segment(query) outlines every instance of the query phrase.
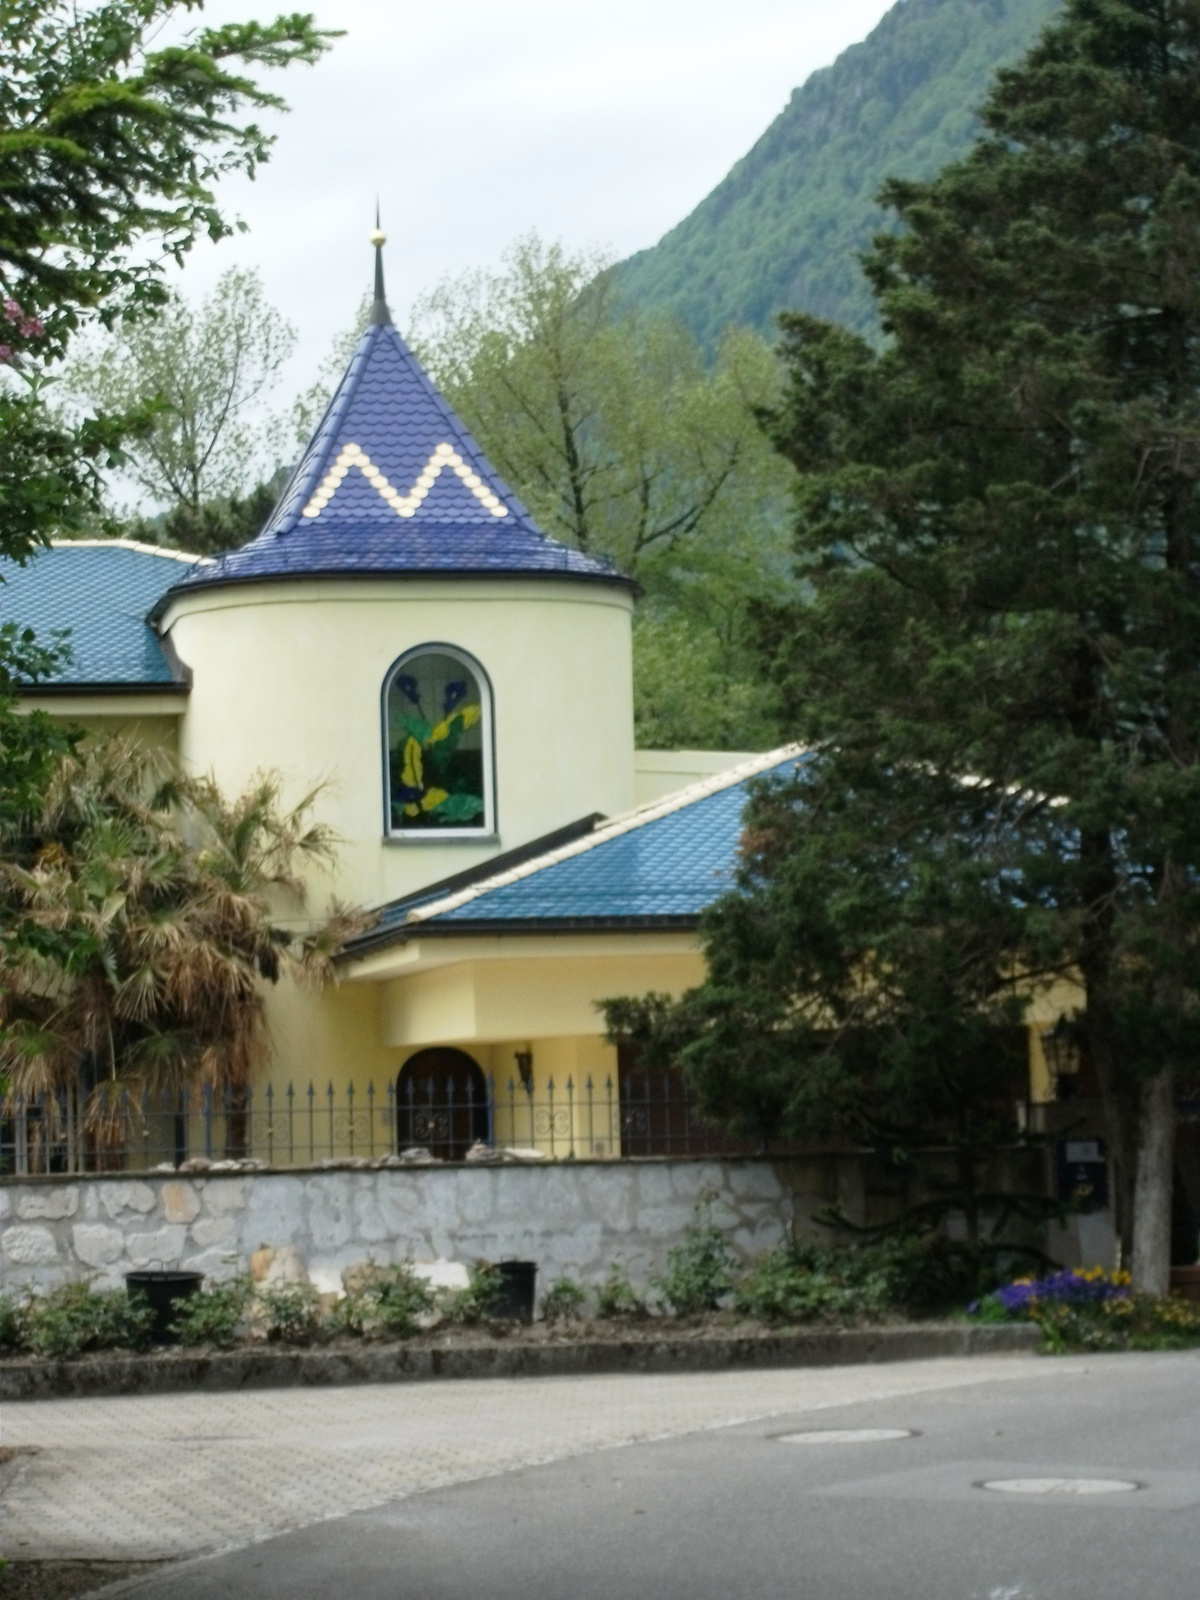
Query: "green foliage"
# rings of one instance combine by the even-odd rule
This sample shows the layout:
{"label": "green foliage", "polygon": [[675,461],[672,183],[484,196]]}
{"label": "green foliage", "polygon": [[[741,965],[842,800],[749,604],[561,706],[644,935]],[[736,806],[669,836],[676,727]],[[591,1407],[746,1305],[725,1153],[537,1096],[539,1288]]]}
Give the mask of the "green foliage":
{"label": "green foliage", "polygon": [[731,331],[710,363],[682,325],[667,317],[617,313],[612,282],[599,258],[570,255],[531,236],[515,243],[499,275],[478,274],[444,286],[418,306],[413,342],[437,381],[496,466],[552,537],[613,561],[645,588],[634,655],[639,742],[748,748],[772,741],[773,703],[750,656],[749,605],[792,589],[785,556],[791,470],[769,447],[755,414],[779,396],[776,364],[763,340],[743,329]]}
{"label": "green foliage", "polygon": [[20,1348],[23,1341],[23,1321],[19,1304],[9,1295],[0,1295],[0,1351],[14,1351]]}
{"label": "green foliage", "polygon": [[965,1250],[936,1234],[903,1235],[871,1244],[791,1242],[755,1262],[736,1286],[736,1309],[765,1321],[842,1323],[881,1320],[898,1315],[943,1313],[961,1306],[994,1278],[981,1277],[980,1262]]}
{"label": "green foliage", "polygon": [[233,267],[222,275],[210,296],[196,309],[174,292],[153,317],[123,322],[114,334],[94,337],[70,362],[65,381],[71,391],[107,413],[146,412],[147,426],[127,444],[128,474],[154,502],[169,507],[161,529],[175,544],[205,553],[229,547],[230,536],[252,537],[271,510],[265,485],[252,489],[256,479],[269,476],[284,445],[279,428],[261,416],[262,405],[295,343],[295,331],[266,300],[258,273]]}
{"label": "green foliage", "polygon": [[494,1315],[496,1303],[501,1289],[501,1277],[498,1269],[484,1262],[478,1262],[471,1274],[471,1280],[467,1288],[446,1294],[440,1303],[444,1319],[451,1324],[475,1325],[485,1321]]}
{"label": "green foliage", "polygon": [[389,1337],[409,1338],[420,1330],[423,1323],[437,1307],[436,1297],[425,1282],[414,1275],[408,1265],[374,1266],[366,1273],[361,1273],[338,1305],[333,1317],[333,1326],[366,1339]]}
{"label": "green foliage", "polygon": [[185,1346],[210,1345],[226,1348],[236,1344],[244,1331],[247,1309],[253,1286],[249,1279],[237,1278],[230,1281],[206,1285],[196,1293],[179,1302],[172,1325],[179,1342]]}
{"label": "green foliage", "polygon": [[252,1297],[249,1313],[251,1326],[270,1341],[293,1345],[311,1344],[321,1331],[323,1320],[319,1294],[311,1284],[289,1284],[261,1285]]}
{"label": "green foliage", "polygon": [[47,399],[48,372],[82,322],[151,310],[165,303],[164,267],[182,260],[198,237],[218,239],[234,230],[215,202],[214,183],[223,172],[254,174],[274,143],[253,115],[283,105],[255,79],[258,71],[318,60],[332,39],[303,14],[194,30],[177,44],[154,48],[164,24],[199,9],[194,0],[109,0],[83,8],[58,0],[9,0],[0,11],[0,297],[14,305],[0,352],[8,376],[0,395],[0,554],[19,559],[57,532],[78,532],[100,510],[98,467],[121,462],[121,439],[151,425],[146,408],[70,422]]}
{"label": "green foliage", "polygon": [[596,1313],[601,1319],[644,1318],[648,1313],[644,1298],[632,1288],[626,1269],[615,1263],[610,1269],[605,1280],[596,1292]]}
{"label": "green foliage", "polygon": [[666,1273],[654,1280],[654,1285],[670,1309],[678,1316],[691,1316],[718,1309],[733,1291],[735,1260],[723,1232],[711,1220],[711,1200],[701,1201],[681,1244],[668,1251]]}
{"label": "green foliage", "polygon": [[887,219],[876,196],[886,177],[926,178],[966,152],[979,129],[974,115],[997,68],[1016,60],[1057,8],[1054,0],[904,0],[892,7],[865,42],[856,44],[794,91],[785,110],[696,210],[655,245],[617,268],[623,300],[679,317],[711,349],[729,326],[743,324],[766,332],[778,310],[793,307],[865,332],[876,329],[876,313],[857,258]]}
{"label": "green foliage", "polygon": [[124,737],[94,740],[56,761],[27,834],[0,864],[0,972],[4,994],[0,1060],[14,1090],[30,1098],[79,1084],[82,1061],[94,1084],[83,1105],[83,1127],[99,1148],[122,1146],[141,1093],[175,1092],[184,1082],[208,1082],[219,1091],[243,1088],[264,1048],[263,984],[288,969],[322,982],[328,975],[330,951],[362,921],[339,913],[319,931],[298,941],[274,919],[273,904],[303,901],[299,862],[329,857],[330,836],[307,815],[312,796],[290,811],[280,810],[277,779],[262,779],[244,795],[226,802],[209,779],[192,780],[170,759]]}
{"label": "green foliage", "polygon": [[1102,1093],[1121,1235],[1142,1288],[1163,1282],[1171,1172],[1159,1159],[1133,1216],[1138,1150],[1171,1151],[1172,1075],[1191,1083],[1200,1000],[1200,631],[1200,457],[1193,452],[1200,387],[1200,14],[1188,3],[1074,0],[1021,67],[1004,72],[982,112],[983,133],[971,154],[929,183],[893,182],[884,191],[901,231],[880,236],[866,263],[888,341],[883,349],[806,315],[783,319],[788,390],[772,431],[798,472],[795,557],[806,584],[804,602],[760,609],[760,641],[791,732],[814,753],[798,780],[757,796],[743,853],[741,893],[716,907],[706,923],[711,979],[675,1016],[676,1034],[710,1106],[796,1128],[868,1121],[907,1139],[926,1095],[928,1127],[947,1126],[967,1156],[1010,1099],[998,1053],[975,1082],[968,1063],[1017,1021],[1030,995],[1077,973],[1085,995],[1075,1031]]}
{"label": "green foliage", "polygon": [[556,1281],[543,1295],[540,1307],[542,1318],[549,1324],[573,1322],[582,1319],[586,1312],[588,1296],[584,1288],[571,1279],[564,1277]]}
{"label": "green foliage", "polygon": [[17,1311],[21,1345],[35,1355],[54,1360],[69,1359],[91,1350],[118,1348],[144,1349],[149,1343],[155,1314],[144,1301],[130,1298],[124,1291],[97,1291],[86,1283],[71,1283],[40,1297],[32,1297]]}
{"label": "green foliage", "polygon": [[241,546],[259,533],[273,510],[283,484],[277,474],[268,482],[257,485],[244,496],[235,495],[202,501],[195,509],[188,505],[180,505],[153,518],[134,516],[118,526],[121,536],[147,543],[160,544],[205,555],[212,555]]}

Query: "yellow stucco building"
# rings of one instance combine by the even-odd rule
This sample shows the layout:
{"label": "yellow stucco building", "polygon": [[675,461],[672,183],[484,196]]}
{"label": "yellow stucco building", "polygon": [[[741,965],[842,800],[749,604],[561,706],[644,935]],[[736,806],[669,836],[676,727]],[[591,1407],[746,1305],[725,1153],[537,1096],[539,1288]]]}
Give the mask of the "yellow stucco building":
{"label": "yellow stucco building", "polygon": [[[608,563],[548,540],[493,469],[391,325],[379,259],[372,319],[309,446],[260,536],[212,561],[122,540],[61,542],[12,575],[1,597],[5,615],[40,630],[71,629],[72,662],[23,700],[88,729],[133,729],[237,795],[264,771],[278,774],[291,803],[319,785],[314,812],[340,839],[336,867],[309,875],[307,917],[320,922],[334,900],[380,913],[378,926],[348,949],[339,985],[316,995],[282,982],[267,997],[272,1054],[256,1086],[255,1147],[263,1138],[263,1095],[288,1102],[290,1144],[314,1129],[323,1154],[341,1153],[355,1139],[375,1150],[417,1142],[458,1148],[478,1137],[592,1155],[620,1154],[622,1080],[596,1001],[622,993],[680,992],[702,976],[695,924],[733,866],[746,777],[787,757],[743,753],[634,751],[630,636],[635,587]],[[414,1101],[454,1102],[444,1116],[415,1123]],[[269,1136],[285,1127],[276,1108]]]}
{"label": "yellow stucco building", "polygon": [[[378,923],[347,949],[339,985],[315,995],[284,981],[267,996],[271,1052],[254,1090],[253,1153],[290,1160],[421,1147],[456,1157],[478,1141],[595,1157],[697,1147],[686,1106],[633,1072],[605,1040],[599,1000],[653,991],[677,995],[702,978],[698,916],[732,879],[748,779],[793,763],[797,753],[635,751],[630,657],[634,586],[606,562],[548,540],[496,473],[391,325],[379,262],[371,321],[318,428],[262,533],[214,561],[123,541],[60,543],[11,576],[1,598],[6,616],[42,631],[70,627],[74,659],[24,700],[88,728],[132,728],[235,796],[263,772],[279,774],[289,803],[320,787],[314,809],[341,841],[334,870],[310,875],[306,916],[320,922],[334,901],[375,911]],[[174,1147],[221,1144],[226,1132],[193,1106]],[[1036,1018],[1030,1044],[1033,1098],[1055,1098]]]}

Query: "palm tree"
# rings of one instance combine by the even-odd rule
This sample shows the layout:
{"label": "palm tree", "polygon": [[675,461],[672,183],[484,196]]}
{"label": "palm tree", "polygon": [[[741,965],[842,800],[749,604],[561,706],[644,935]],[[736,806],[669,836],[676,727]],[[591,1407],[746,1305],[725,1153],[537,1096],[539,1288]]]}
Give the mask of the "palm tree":
{"label": "palm tree", "polygon": [[118,736],[94,741],[62,759],[46,792],[40,817],[25,823],[25,858],[0,861],[0,985],[3,989],[0,1063],[9,1078],[8,1097],[42,1105],[44,1132],[53,1135],[57,1109],[69,1094],[79,1094],[82,1127],[100,1161],[107,1163],[127,1141],[134,1112],[149,1095],[165,1102],[189,1089],[213,1090],[231,1110],[226,1119],[229,1154],[245,1151],[248,1085],[266,1050],[264,988],[286,973],[310,983],[329,982],[336,946],[365,923],[360,915],[336,907],[322,925],[299,933],[281,915],[303,911],[305,864],[331,862],[335,842],[328,828],[311,820],[315,791],[289,810],[281,805],[279,779],[265,776],[233,802],[225,799],[211,779],[190,779],[172,758]]}

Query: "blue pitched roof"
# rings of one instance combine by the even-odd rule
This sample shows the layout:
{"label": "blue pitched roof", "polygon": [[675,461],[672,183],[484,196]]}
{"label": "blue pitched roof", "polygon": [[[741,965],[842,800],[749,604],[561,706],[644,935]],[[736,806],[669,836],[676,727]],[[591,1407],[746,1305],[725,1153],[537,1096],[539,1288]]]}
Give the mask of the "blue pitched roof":
{"label": "blue pitched roof", "polygon": [[35,553],[23,567],[8,561],[0,561],[0,621],[33,628],[41,643],[49,643],[53,629],[68,629],[71,658],[54,677],[37,686],[59,691],[144,688],[184,691],[187,686],[180,669],[173,666],[146,617],[151,607],[181,574],[195,567],[197,558],[124,541],[61,542]]}
{"label": "blue pitched roof", "polygon": [[365,950],[405,937],[522,927],[530,932],[543,925],[693,927],[704,909],[734,885],[748,784],[756,778],[788,775],[797,767],[798,750],[775,752],[599,828],[589,836],[449,896],[435,888],[383,908],[378,926],[356,943]]}
{"label": "blue pitched roof", "polygon": [[329,575],[451,575],[556,576],[629,585],[611,566],[548,538],[500,478],[389,321],[368,325],[323,419],[272,516],[256,539],[182,580],[178,588],[278,578]]}

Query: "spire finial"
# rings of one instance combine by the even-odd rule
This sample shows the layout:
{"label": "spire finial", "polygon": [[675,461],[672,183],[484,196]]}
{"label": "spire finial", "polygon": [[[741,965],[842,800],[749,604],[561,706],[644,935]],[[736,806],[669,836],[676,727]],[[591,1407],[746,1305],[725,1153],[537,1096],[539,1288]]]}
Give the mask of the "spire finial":
{"label": "spire finial", "polygon": [[374,298],[370,320],[371,325],[391,325],[392,320],[385,296],[382,252],[382,248],[386,241],[386,236],[380,226],[379,204],[377,200],[375,226],[368,238],[376,251]]}

